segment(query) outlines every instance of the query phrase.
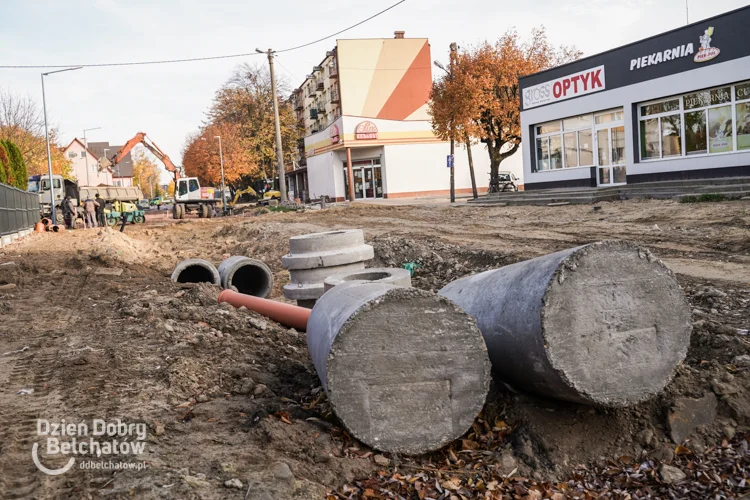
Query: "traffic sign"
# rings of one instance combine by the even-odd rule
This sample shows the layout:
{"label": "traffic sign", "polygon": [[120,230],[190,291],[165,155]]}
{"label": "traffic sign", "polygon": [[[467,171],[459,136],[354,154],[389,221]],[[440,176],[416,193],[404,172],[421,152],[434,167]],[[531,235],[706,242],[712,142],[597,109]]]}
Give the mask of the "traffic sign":
{"label": "traffic sign", "polygon": [[447,155],[447,166],[448,168],[452,168],[454,165],[454,156],[452,155]]}

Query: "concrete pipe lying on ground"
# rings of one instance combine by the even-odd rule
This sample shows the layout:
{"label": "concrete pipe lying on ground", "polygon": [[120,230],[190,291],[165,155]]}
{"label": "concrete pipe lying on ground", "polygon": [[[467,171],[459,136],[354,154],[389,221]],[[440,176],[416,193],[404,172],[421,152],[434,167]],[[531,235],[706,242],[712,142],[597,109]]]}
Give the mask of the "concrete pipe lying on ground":
{"label": "concrete pipe lying on ground", "polygon": [[494,371],[503,380],[518,388],[567,401],[613,407],[629,406],[658,394],[671,379],[675,368],[686,357],[691,329],[691,310],[672,272],[647,250],[626,242],[600,242],[562,251],[457,280],[443,288],[439,294],[452,300],[475,318],[487,344]]}
{"label": "concrete pipe lying on ground", "polygon": [[411,287],[411,274],[408,270],[401,268],[369,268],[357,271],[338,273],[325,278],[324,283],[324,291],[327,292],[335,286],[348,281],[364,281],[385,283],[403,287]]}
{"label": "concrete pipe lying on ground", "polygon": [[242,256],[232,256],[223,261],[219,266],[218,270],[220,277],[220,284],[223,289],[233,290],[243,294],[264,298],[268,296],[272,290],[274,281],[273,274],[268,266],[261,261]]}
{"label": "concrete pipe lying on ground", "polygon": [[53,232],[57,233],[58,232],[64,231],[64,226],[63,226],[55,224],[54,225],[48,226],[48,229]]}
{"label": "concrete pipe lying on ground", "polygon": [[220,285],[220,276],[215,266],[209,261],[202,259],[186,259],[177,264],[171,276],[172,280],[178,283],[208,283]]}
{"label": "concrete pipe lying on ground", "polygon": [[307,327],[307,341],[312,360],[334,411],[352,435],[373,448],[403,454],[420,454],[437,449],[466,432],[483,406],[489,387],[490,365],[485,344],[474,320],[449,300],[427,291],[381,283],[353,281],[336,286],[320,298],[311,312]]}
{"label": "concrete pipe lying on ground", "polygon": [[374,251],[371,246],[365,244],[363,231],[358,229],[323,232],[297,236],[290,238],[290,253],[282,257],[282,265],[290,271],[290,283],[284,286],[284,294],[286,298],[297,301],[298,305],[311,308],[325,291],[323,282],[327,277],[340,272],[358,271],[364,269],[364,262],[374,257]]}

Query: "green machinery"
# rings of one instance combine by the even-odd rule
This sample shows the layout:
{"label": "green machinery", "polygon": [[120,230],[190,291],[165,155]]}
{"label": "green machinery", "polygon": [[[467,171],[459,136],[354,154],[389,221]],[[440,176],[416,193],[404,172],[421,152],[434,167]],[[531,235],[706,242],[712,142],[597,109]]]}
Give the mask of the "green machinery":
{"label": "green machinery", "polygon": [[140,224],[145,222],[145,211],[137,208],[136,204],[122,201],[114,201],[111,205],[112,208],[105,208],[105,212],[106,222],[108,226],[113,226],[122,221],[123,214],[126,218],[126,221],[133,224]]}

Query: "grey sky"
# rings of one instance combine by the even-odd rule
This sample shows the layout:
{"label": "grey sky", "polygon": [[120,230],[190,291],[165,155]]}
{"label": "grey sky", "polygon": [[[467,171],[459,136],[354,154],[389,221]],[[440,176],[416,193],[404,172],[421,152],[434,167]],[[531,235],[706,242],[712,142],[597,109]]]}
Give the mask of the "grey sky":
{"label": "grey sky", "polygon": [[[311,2],[298,0],[257,1],[215,0],[210,2],[194,0],[5,0],[0,28],[0,64],[75,64],[210,56],[289,47],[336,32],[385,8],[397,0]],[[339,37],[344,38],[392,37],[394,30],[406,30],[406,37],[429,37],[434,59],[446,60],[448,44],[454,40],[465,47],[486,39],[493,40],[511,26],[526,34],[533,26],[544,25],[553,44],[575,45],[589,55],[685,25],[685,0],[572,0],[523,2],[474,0],[407,0],[403,5]],[[89,134],[89,140],[121,144],[139,131],[144,131],[179,164],[186,135],[199,127],[213,95],[237,65],[243,62],[266,64],[264,56],[217,61],[117,68],[90,68],[49,76],[46,81],[48,109],[52,123],[60,129],[64,142],[81,135],[84,128],[103,127]],[[336,42],[332,40],[279,56],[280,63],[298,77],[304,77]],[[40,70],[0,70],[0,87],[41,100]],[[746,0],[689,0],[691,23],[748,4]],[[281,66],[277,73],[295,87],[300,83]]]}

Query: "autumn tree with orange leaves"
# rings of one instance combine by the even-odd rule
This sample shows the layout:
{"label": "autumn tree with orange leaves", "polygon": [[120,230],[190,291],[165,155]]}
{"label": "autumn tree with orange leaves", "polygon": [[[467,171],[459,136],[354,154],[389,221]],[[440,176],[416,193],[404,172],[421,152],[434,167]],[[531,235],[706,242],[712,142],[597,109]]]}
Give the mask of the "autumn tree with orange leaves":
{"label": "autumn tree with orange leaves", "polygon": [[[187,175],[198,177],[202,184],[217,186],[221,181],[219,150],[216,136],[221,136],[222,142],[226,184],[236,189],[249,185],[253,181],[276,176],[276,150],[272,91],[268,68],[263,65],[240,65],[228,80],[217,92],[207,115],[207,122],[196,132],[187,137],[183,153],[183,166]],[[279,94],[279,112],[285,164],[292,166],[296,144],[296,121],[290,102]],[[288,86],[282,78],[277,78],[277,91],[281,94],[288,92]]]}
{"label": "autumn tree with orange leaves", "polygon": [[520,121],[520,97],[519,78],[531,74],[578,59],[583,54],[573,47],[553,47],[547,39],[544,28],[535,28],[527,42],[522,41],[517,31],[511,29],[493,44],[485,42],[476,47],[460,52],[451,52],[451,75],[444,75],[433,83],[429,111],[432,117],[432,125],[434,133],[443,140],[448,140],[452,137],[459,142],[485,143],[490,159],[490,188],[499,186],[498,175],[501,162],[517,152],[522,140]]}

